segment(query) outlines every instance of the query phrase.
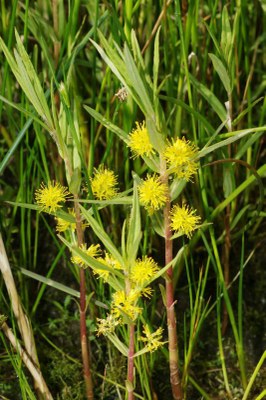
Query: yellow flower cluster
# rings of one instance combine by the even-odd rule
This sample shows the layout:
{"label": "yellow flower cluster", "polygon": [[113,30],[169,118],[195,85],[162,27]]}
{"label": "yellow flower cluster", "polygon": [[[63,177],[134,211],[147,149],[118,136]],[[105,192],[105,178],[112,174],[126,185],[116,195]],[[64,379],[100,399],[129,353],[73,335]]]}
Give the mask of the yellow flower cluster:
{"label": "yellow flower cluster", "polygon": [[42,183],[40,188],[35,191],[35,199],[38,206],[39,204],[40,210],[48,213],[55,212],[63,206],[59,203],[65,203],[70,194],[67,188],[60,185],[60,183],[49,182],[47,186],[43,183]]}
{"label": "yellow flower cluster", "polygon": [[127,317],[134,321],[138,316],[141,313],[142,309],[136,305],[138,300],[140,296],[140,291],[130,290],[128,294],[126,294],[124,290],[116,291],[113,295],[113,300],[111,306],[112,314],[113,314],[115,318]]}
{"label": "yellow flower cluster", "polygon": [[98,170],[96,168],[94,171],[94,176],[90,179],[91,187],[93,193],[96,199],[101,200],[108,200],[114,197],[117,193],[117,187],[116,189],[117,182],[117,178],[114,173],[114,172],[106,168],[105,169],[103,165],[101,165]]}
{"label": "yellow flower cluster", "polygon": [[199,227],[201,218],[199,216],[195,215],[196,211],[197,210],[188,209],[190,208],[186,205],[185,205],[181,207],[178,205],[174,205],[171,211],[171,228],[181,234],[185,234],[189,238],[191,238],[193,231]]}
{"label": "yellow flower cluster", "polygon": [[109,314],[106,319],[103,319],[97,318],[97,326],[98,324],[97,332],[97,336],[102,335],[100,334],[107,335],[114,332],[117,325],[118,325],[122,322],[121,321],[120,319],[116,319],[112,314]]}
{"label": "yellow flower cluster", "polygon": [[[198,166],[195,160],[197,156],[198,150],[196,146],[188,140],[183,137],[182,139],[178,138],[168,143],[163,153],[163,157],[165,158],[168,168],[169,174],[175,174],[180,179],[184,179],[187,181],[191,180],[192,175],[196,173]],[[140,156],[145,156],[149,157],[156,153],[154,150],[150,140],[149,134],[144,120],[142,124],[136,122],[136,128],[129,135],[129,143],[128,145],[131,149],[134,158]]]}
{"label": "yellow flower cluster", "polygon": [[143,332],[145,336],[141,336],[139,340],[140,340],[147,344],[146,345],[148,349],[148,350],[152,352],[156,350],[168,342],[162,342],[161,340],[162,338],[163,328],[159,328],[154,332],[152,333],[150,330],[149,326],[146,324],[143,329]]}
{"label": "yellow flower cluster", "polygon": [[[74,221],[69,221],[65,219],[57,217],[55,217],[55,219],[57,222],[56,231],[59,232],[64,232],[68,230],[69,229],[73,232],[74,232],[76,228],[76,224],[75,219],[76,218],[74,209],[72,208],[73,209],[68,209],[68,213],[72,218],[73,216]],[[82,229],[85,230],[89,225],[87,222],[83,221],[82,224]]]}
{"label": "yellow flower cluster", "polygon": [[189,141],[183,137],[182,139],[177,138],[177,139],[172,141],[166,148],[164,152],[164,156],[166,160],[169,169],[169,173],[174,173],[180,179],[184,179],[187,181],[191,180],[191,176],[195,174],[197,170],[197,164],[195,160],[197,153],[197,147]]}
{"label": "yellow flower cluster", "polygon": [[146,180],[144,180],[138,189],[139,193],[140,202],[149,213],[150,214],[162,208],[167,202],[167,198],[168,188],[166,184],[161,182],[160,177],[154,174],[153,176],[147,176]]}
{"label": "yellow flower cluster", "polygon": [[[111,268],[112,269],[120,270],[123,268],[122,267],[118,261],[110,254],[109,253],[105,253],[105,257],[104,258],[102,257],[97,258],[97,260],[101,262],[102,264],[107,266]],[[101,278],[106,282],[108,281],[108,278],[110,274],[110,271],[105,270],[101,269],[93,269],[93,273],[97,275]]]}
{"label": "yellow flower cluster", "polygon": [[133,154],[134,159],[135,158],[139,156],[147,156],[147,157],[151,156],[154,152],[154,150],[149,137],[148,131],[146,127],[145,121],[144,120],[142,124],[136,122],[136,129],[133,130],[129,136],[129,142],[128,146],[129,146]]}
{"label": "yellow flower cluster", "polygon": [[131,270],[130,279],[133,284],[139,287],[143,287],[155,274],[155,273],[159,271],[159,268],[156,262],[150,257],[145,256],[141,259],[137,259],[135,263]]}
{"label": "yellow flower cluster", "polygon": [[[89,246],[89,248],[84,244],[83,243],[80,247],[81,250],[87,255],[91,257],[95,258],[101,255],[101,251],[100,246],[99,244]],[[81,256],[78,255],[74,255],[71,259],[71,260],[74,264],[78,264],[80,267],[85,268],[87,267],[86,263]]]}

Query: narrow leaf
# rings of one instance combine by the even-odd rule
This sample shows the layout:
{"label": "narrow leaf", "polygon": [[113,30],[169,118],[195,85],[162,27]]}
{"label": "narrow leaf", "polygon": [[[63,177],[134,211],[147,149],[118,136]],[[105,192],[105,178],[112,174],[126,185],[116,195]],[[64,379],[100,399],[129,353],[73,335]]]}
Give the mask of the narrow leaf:
{"label": "narrow leaf", "polygon": [[223,123],[227,118],[227,113],[225,108],[218,98],[214,95],[214,93],[207,88],[207,87],[196,80],[193,75],[189,74],[190,81],[197,90],[205,99],[211,106],[214,111],[215,111]]}
{"label": "narrow leaf", "polygon": [[103,230],[99,224],[93,217],[85,208],[80,205],[80,208],[83,215],[86,218],[94,232],[99,239],[104,245],[106,248],[121,265],[124,266],[124,261],[121,255],[111,240],[107,233]]}
{"label": "narrow leaf", "polygon": [[230,94],[232,90],[231,85],[230,78],[226,69],[224,65],[220,59],[215,55],[211,53],[209,53],[209,55],[212,61],[214,69],[215,69],[218,74],[223,85],[227,93]]}
{"label": "narrow leaf", "polygon": [[129,264],[132,265],[135,260],[137,256],[140,241],[142,236],[141,231],[141,226],[140,211],[138,193],[136,179],[134,181],[133,204],[131,211],[128,229],[128,234],[126,247],[127,251],[127,256]]}
{"label": "narrow leaf", "polygon": [[85,110],[94,118],[100,123],[108,129],[113,132],[121,139],[122,139],[127,145],[129,141],[128,138],[128,134],[120,128],[118,127],[110,121],[95,110],[90,107],[86,105],[84,105]]}

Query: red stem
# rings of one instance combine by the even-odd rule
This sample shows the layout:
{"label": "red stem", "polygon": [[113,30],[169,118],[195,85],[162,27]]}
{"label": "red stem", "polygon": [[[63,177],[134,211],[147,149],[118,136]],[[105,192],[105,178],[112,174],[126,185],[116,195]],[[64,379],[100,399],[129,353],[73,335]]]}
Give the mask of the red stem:
{"label": "red stem", "polygon": [[[166,287],[166,310],[167,314],[168,336],[169,359],[170,377],[170,381],[172,390],[173,400],[183,400],[183,392],[180,378],[179,373],[178,362],[179,358],[178,353],[178,342],[176,326],[176,321],[174,305],[175,304],[174,297],[173,274],[173,268],[172,266],[167,270]],[[164,210],[165,243],[165,266],[173,260],[173,242],[171,239],[172,234],[170,226],[170,209],[171,205],[170,200],[170,194]]]}
{"label": "red stem", "polygon": [[[79,273],[80,279],[80,330],[81,346],[83,366],[84,380],[85,380],[87,399],[92,400],[94,399],[92,378],[91,374],[89,356],[89,351],[87,339],[86,316],[86,290],[85,271],[81,268]],[[80,247],[84,242],[82,224],[80,211],[78,203],[78,196],[74,194],[74,204],[76,219],[76,225],[78,246]]]}
{"label": "red stem", "polygon": [[127,373],[128,387],[128,400],[134,400],[134,327],[135,329],[134,324],[130,324],[129,327],[129,344],[128,363],[128,369]]}

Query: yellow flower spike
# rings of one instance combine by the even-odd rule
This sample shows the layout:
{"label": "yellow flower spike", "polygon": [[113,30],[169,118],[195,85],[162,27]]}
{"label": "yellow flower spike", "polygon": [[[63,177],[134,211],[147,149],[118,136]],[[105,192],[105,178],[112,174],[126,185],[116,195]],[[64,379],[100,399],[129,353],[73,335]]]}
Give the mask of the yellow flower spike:
{"label": "yellow flower spike", "polygon": [[[122,267],[118,261],[110,254],[109,253],[105,253],[105,257],[104,258],[102,257],[97,258],[97,260],[101,262],[103,264],[113,269],[120,270],[122,269]],[[105,270],[98,268],[100,269],[93,269],[93,273],[104,280],[106,283],[110,274],[110,271]]]}
{"label": "yellow flower spike", "polygon": [[147,287],[141,290],[141,295],[146,298],[150,299],[152,297],[153,289],[151,287]]}
{"label": "yellow flower spike", "polygon": [[133,283],[138,286],[142,286],[152,278],[159,269],[159,268],[156,262],[150,257],[145,256],[141,259],[136,260],[135,264],[134,265],[131,270],[131,273],[130,278]]}
{"label": "yellow flower spike", "polygon": [[49,182],[47,186],[43,183],[42,183],[40,188],[35,191],[35,199],[38,206],[40,206],[41,210],[48,213],[55,212],[63,206],[59,203],[65,203],[70,194],[67,188],[60,185],[60,183]]}
{"label": "yellow flower spike", "polygon": [[144,120],[142,124],[137,122],[136,123],[136,128],[130,133],[129,138],[129,142],[128,146],[129,146],[133,154],[133,158],[135,158],[139,156],[145,156],[149,157],[153,154],[155,153],[155,152],[150,141],[150,140],[146,126],[145,122]]}
{"label": "yellow flower spike", "polygon": [[[82,250],[88,255],[94,258],[96,258],[100,256],[101,254],[100,244],[88,246],[90,247],[89,248],[84,244],[83,243],[80,247],[81,251]],[[77,264],[82,267],[85,268],[87,267],[85,261],[78,255],[74,255],[71,259],[71,261],[75,264]]]}
{"label": "yellow flower spike", "polygon": [[172,141],[172,143],[167,146],[164,152],[164,156],[166,160],[168,168],[170,173],[174,173],[180,179],[184,179],[187,181],[191,180],[192,175],[194,175],[197,171],[198,166],[196,161],[195,163],[195,158],[198,152],[197,148],[194,144],[187,140],[183,137],[182,139],[177,138],[177,139]]}
{"label": "yellow flower spike", "polygon": [[[59,232],[64,232],[69,229],[72,231],[75,231],[76,227],[76,223],[74,222],[70,222],[65,220],[61,218],[56,217],[55,219],[57,222],[56,231]],[[68,213],[75,218],[75,214],[74,209],[68,209]]]}
{"label": "yellow flower spike", "polygon": [[150,214],[162,208],[166,204],[167,200],[167,196],[168,188],[166,184],[161,182],[160,177],[155,175],[151,175],[153,176],[148,175],[147,177],[138,188],[139,194],[140,202],[144,207]]}
{"label": "yellow flower spike", "polygon": [[102,335],[100,334],[107,335],[114,332],[116,327],[116,326],[121,324],[121,320],[119,319],[113,318],[115,317],[111,314],[109,314],[106,319],[101,319],[97,318],[97,323],[98,327],[97,332],[97,336],[98,336]]}
{"label": "yellow flower spike", "polygon": [[201,219],[199,216],[195,215],[196,211],[197,210],[188,209],[190,208],[186,205],[181,207],[178,205],[174,205],[171,211],[171,228],[181,234],[185,234],[189,238],[193,237],[192,236],[193,231],[199,227],[199,222],[200,224]]}
{"label": "yellow flower spike", "polygon": [[117,178],[114,173],[114,172],[106,168],[105,169],[103,165],[101,165],[98,170],[96,168],[94,171],[94,175],[91,179],[90,178],[92,191],[95,197],[99,200],[108,200],[116,196],[117,190],[116,186],[117,184]]}
{"label": "yellow flower spike", "polygon": [[156,350],[168,342],[162,342],[161,340],[162,338],[163,328],[159,328],[154,332],[152,334],[148,325],[144,325],[143,330],[143,334],[146,336],[141,336],[139,340],[143,341],[146,345],[150,352],[151,351],[152,352]]}
{"label": "yellow flower spike", "polygon": [[128,293],[128,295],[123,291],[122,290],[114,293],[111,307],[112,311],[112,314],[117,318],[123,317],[125,315],[129,317],[130,319],[134,321],[142,311],[142,308],[136,306],[137,300],[138,300],[140,296],[140,292],[139,292],[132,290]]}
{"label": "yellow flower spike", "polygon": [[[76,222],[72,222],[66,221],[67,220],[61,218],[55,217],[55,219],[57,222],[56,231],[59,232],[64,232],[68,230],[69,228],[71,231],[75,231],[76,227]],[[68,209],[68,213],[75,218],[75,213],[74,209]],[[86,221],[82,222],[82,229],[85,230],[89,225]]]}

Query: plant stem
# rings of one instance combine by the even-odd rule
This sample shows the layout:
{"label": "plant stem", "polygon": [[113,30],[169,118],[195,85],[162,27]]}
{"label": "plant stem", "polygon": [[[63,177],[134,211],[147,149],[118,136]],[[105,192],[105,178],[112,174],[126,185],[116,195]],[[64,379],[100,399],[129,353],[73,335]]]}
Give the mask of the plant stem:
{"label": "plant stem", "polygon": [[128,400],[134,400],[134,327],[135,329],[134,324],[130,324],[129,327],[129,344],[128,363],[127,377],[128,383],[127,387],[128,395]]}
{"label": "plant stem", "polygon": [[[80,268],[80,274],[79,272],[80,280],[80,328],[81,348],[82,354],[83,370],[86,388],[87,400],[93,400],[94,397],[93,392],[92,376],[91,375],[89,356],[89,351],[87,339],[86,316],[86,290],[85,273],[84,269]],[[79,248],[84,242],[83,233],[81,218],[81,215],[78,203],[78,196],[74,194],[74,205],[76,220],[77,239]]]}
{"label": "plant stem", "polygon": [[[172,266],[167,270],[166,287],[166,309],[167,315],[168,335],[169,345],[168,343],[169,353],[169,357],[170,379],[172,389],[173,399],[176,400],[183,400],[183,391],[181,386],[181,382],[179,374],[178,361],[179,358],[178,353],[178,343],[174,305],[175,304],[174,297],[173,274],[173,268]],[[171,239],[170,216],[170,194],[164,210],[164,218],[165,240],[165,266],[173,260],[173,243]]]}

